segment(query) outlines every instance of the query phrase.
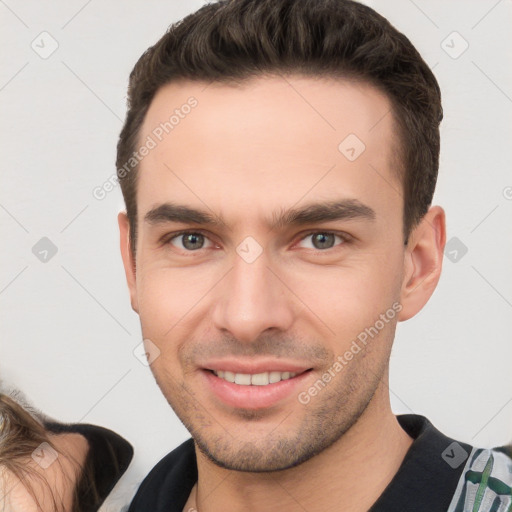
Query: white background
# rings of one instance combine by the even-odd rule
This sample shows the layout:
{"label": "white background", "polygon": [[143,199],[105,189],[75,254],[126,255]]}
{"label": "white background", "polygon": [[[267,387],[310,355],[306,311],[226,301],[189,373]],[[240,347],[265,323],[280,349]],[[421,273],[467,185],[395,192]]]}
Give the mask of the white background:
{"label": "white background", "polygon": [[[2,55],[0,68],[1,140],[0,224],[2,237],[0,267],[0,378],[21,388],[39,409],[63,422],[100,424],[117,432],[133,443],[136,457],[117,489],[129,494],[160,458],[188,437],[188,433],[174,415],[148,370],[131,353],[141,340],[138,318],[131,310],[119,253],[116,213],[124,207],[119,187],[100,202],[91,193],[115,172],[115,147],[124,116],[127,78],[139,55],[162,35],[169,24],[202,6],[202,1],[65,1],[8,0],[0,2]],[[511,0],[449,1],[399,0],[369,3],[411,39],[438,78],[443,94],[444,113],[440,174],[434,204],[441,204],[447,212],[448,238],[457,237],[469,251],[455,263],[445,256],[442,280],[428,305],[414,319],[399,325],[391,365],[392,401],[395,413],[423,413],[446,434],[474,445],[491,446],[512,441],[511,246],[512,177],[511,172],[512,69],[510,65],[512,8]],[[44,264],[35,257],[31,247],[46,236],[59,248],[57,254]],[[32,41],[48,49],[52,41],[40,33],[46,31],[59,43],[56,51],[44,60],[31,47]],[[452,57],[462,49],[466,40],[470,47],[456,59]]]}

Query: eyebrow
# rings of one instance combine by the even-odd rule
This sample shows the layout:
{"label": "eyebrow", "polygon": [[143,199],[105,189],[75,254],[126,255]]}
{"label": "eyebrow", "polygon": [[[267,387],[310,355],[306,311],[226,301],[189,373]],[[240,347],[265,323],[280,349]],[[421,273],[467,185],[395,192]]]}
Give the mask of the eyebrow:
{"label": "eyebrow", "polygon": [[[271,220],[267,222],[271,229],[282,228],[286,226],[298,226],[338,220],[361,220],[374,221],[376,217],[375,210],[355,199],[344,199],[335,201],[329,201],[318,203],[312,203],[300,208],[282,209],[272,214]],[[146,213],[144,220],[151,225],[156,225],[171,222],[175,222],[187,224],[197,224],[218,227],[227,225],[222,218],[214,215],[207,211],[173,203],[167,202],[157,206]]]}

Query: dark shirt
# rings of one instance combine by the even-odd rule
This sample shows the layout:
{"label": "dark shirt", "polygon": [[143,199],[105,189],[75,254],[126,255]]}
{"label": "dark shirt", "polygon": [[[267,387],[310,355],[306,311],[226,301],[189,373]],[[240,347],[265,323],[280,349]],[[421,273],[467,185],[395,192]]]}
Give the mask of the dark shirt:
{"label": "dark shirt", "polygon": [[[512,495],[510,489],[512,482],[512,455],[509,448],[501,448],[494,450],[477,449],[465,443],[455,441],[442,434],[423,416],[410,414],[397,416],[400,425],[414,440],[395,476],[371,508],[370,512],[463,512],[467,510],[478,510],[482,512],[509,512],[512,508]],[[198,478],[196,457],[193,440],[189,439],[167,455],[155,466],[141,484],[127,512],[182,512],[192,489]],[[480,496],[480,502],[475,509],[475,500]],[[490,471],[489,460],[493,461]],[[488,483],[494,479],[493,486]]]}
{"label": "dark shirt", "polygon": [[130,443],[113,431],[102,427],[88,424],[66,424],[46,422],[44,427],[49,431],[55,433],[79,433],[87,439],[89,447],[82,475],[88,473],[92,475],[92,481],[88,481],[84,476],[79,480],[77,489],[80,506],[84,512],[96,512],[129,466],[133,456],[133,448]]}

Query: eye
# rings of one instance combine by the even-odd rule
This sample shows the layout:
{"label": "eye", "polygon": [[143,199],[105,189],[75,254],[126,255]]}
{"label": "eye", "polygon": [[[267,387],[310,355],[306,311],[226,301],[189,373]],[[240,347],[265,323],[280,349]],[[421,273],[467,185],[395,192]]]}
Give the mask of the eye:
{"label": "eye", "polygon": [[[330,232],[314,232],[306,235],[299,243],[303,247],[312,249],[323,250],[330,249],[336,246],[347,242],[347,238],[340,235]],[[342,243],[336,243],[337,240]]]}
{"label": "eye", "polygon": [[204,244],[209,244],[213,245],[211,241],[207,237],[201,233],[197,232],[183,232],[176,234],[166,242],[180,249],[189,252],[194,251],[205,248],[210,246]]}

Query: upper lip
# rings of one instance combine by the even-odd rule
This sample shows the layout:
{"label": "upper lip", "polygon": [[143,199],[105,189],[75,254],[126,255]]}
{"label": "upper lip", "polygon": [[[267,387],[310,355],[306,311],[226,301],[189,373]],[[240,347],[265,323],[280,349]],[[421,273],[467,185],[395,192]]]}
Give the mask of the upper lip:
{"label": "upper lip", "polygon": [[256,374],[273,371],[284,372],[301,373],[312,368],[302,363],[282,360],[280,359],[246,359],[248,360],[238,359],[223,358],[221,359],[211,360],[201,365],[203,369],[218,371],[230,371],[234,373],[249,374]]}

